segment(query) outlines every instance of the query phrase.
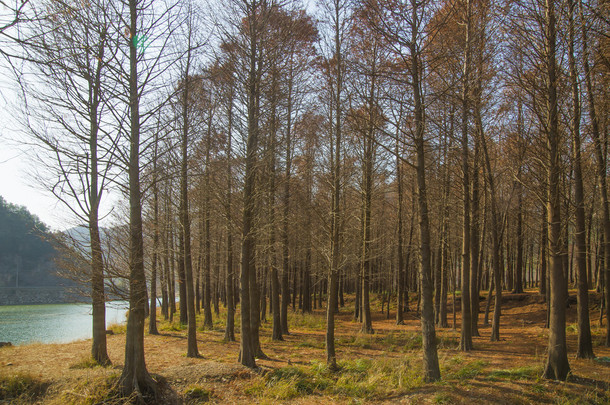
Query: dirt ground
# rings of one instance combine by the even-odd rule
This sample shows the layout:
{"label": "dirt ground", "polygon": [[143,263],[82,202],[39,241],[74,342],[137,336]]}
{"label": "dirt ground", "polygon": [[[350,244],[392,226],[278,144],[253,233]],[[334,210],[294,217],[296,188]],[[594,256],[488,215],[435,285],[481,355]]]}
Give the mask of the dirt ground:
{"label": "dirt ground", "polygon": [[[202,358],[186,358],[186,332],[164,322],[159,323],[159,336],[145,335],[146,361],[149,372],[164,383],[165,389],[157,403],[290,403],[301,404],[334,403],[463,403],[471,404],[568,403],[610,404],[610,348],[604,346],[605,326],[599,327],[599,297],[591,293],[591,317],[595,360],[575,359],[577,340],[575,324],[576,304],[568,309],[567,327],[569,360],[572,371],[568,382],[556,382],[540,379],[540,374],[545,361],[548,332],[544,327],[545,305],[534,291],[519,295],[505,294],[501,324],[501,342],[490,342],[491,326],[480,326],[480,337],[474,337],[474,350],[467,353],[458,351],[459,333],[459,307],[457,318],[457,330],[452,329],[452,306],[449,302],[449,328],[437,329],[442,380],[435,383],[414,383],[412,388],[398,387],[380,390],[370,378],[365,391],[360,384],[351,390],[339,390],[332,387],[297,390],[298,395],[290,395],[269,389],[277,370],[299,368],[313,370],[325,361],[324,332],[324,313],[321,309],[308,316],[291,314],[291,333],[281,342],[271,342],[271,316],[261,327],[261,345],[268,359],[256,361],[261,369],[255,372],[238,364],[239,342],[223,343],[222,314],[215,321],[215,330],[198,332],[198,347]],[[105,368],[84,366],[90,350],[90,340],[61,344],[37,344],[0,348],[0,377],[27,375],[43,382],[45,389],[37,396],[25,396],[0,402],[47,403],[104,403],[104,381],[110,381],[120,374],[124,356],[124,333],[108,335],[108,350],[113,366]],[[405,342],[415,341],[421,331],[415,312],[407,312],[405,325],[395,325],[395,312],[390,311],[390,319],[380,311],[380,303],[374,299],[373,309],[374,336],[360,334],[360,324],[352,320],[353,301],[349,300],[338,316],[336,334],[338,360],[351,364],[358,359],[365,359],[375,365],[394,364],[406,359],[406,372],[416,369],[421,361],[421,349],[415,344],[408,349]],[[335,378],[338,387],[343,380]],[[482,312],[486,303],[482,299],[481,308]],[[479,325],[484,319],[480,313]]]}

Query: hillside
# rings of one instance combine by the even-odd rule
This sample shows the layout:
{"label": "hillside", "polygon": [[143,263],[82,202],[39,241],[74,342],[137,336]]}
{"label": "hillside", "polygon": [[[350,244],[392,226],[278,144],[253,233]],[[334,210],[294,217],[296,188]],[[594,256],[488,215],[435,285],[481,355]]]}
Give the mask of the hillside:
{"label": "hillside", "polygon": [[0,287],[56,287],[64,284],[64,280],[56,276],[56,268],[53,261],[55,250],[47,237],[49,236],[47,226],[25,208],[6,202],[0,195]]}

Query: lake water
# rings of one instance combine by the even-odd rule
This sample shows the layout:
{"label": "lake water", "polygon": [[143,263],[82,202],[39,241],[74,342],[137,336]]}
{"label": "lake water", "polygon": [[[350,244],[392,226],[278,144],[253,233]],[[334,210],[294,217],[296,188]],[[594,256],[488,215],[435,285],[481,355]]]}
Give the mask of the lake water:
{"label": "lake water", "polygon": [[[64,343],[72,341],[92,338],[92,323],[91,306],[87,304],[55,304],[51,305],[26,305],[0,306],[0,342],[10,342],[15,345],[37,342],[42,343]],[[127,302],[120,301],[116,302],[110,302],[106,304],[106,325],[126,322]]]}

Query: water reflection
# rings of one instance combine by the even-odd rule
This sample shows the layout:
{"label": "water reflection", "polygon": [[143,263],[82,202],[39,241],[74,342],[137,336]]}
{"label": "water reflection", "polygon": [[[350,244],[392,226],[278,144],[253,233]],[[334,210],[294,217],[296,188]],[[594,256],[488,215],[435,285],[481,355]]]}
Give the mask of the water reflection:
{"label": "water reflection", "polygon": [[[38,342],[43,343],[64,343],[72,341],[91,338],[92,334],[92,325],[91,306],[87,304],[54,304],[52,305],[28,305],[0,306],[0,341],[16,344],[22,344]],[[116,301],[107,303],[106,312],[106,325],[125,322],[128,305],[126,301]]]}

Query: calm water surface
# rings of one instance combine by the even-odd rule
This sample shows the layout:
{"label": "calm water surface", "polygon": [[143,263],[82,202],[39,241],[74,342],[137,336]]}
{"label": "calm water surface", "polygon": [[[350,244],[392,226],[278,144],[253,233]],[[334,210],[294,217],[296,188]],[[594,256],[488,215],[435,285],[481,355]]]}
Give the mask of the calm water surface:
{"label": "calm water surface", "polygon": [[[90,304],[54,304],[52,305],[28,305],[0,306],[0,341],[16,344],[24,344],[36,342],[45,343],[64,343],[72,341],[91,338],[92,320]],[[121,301],[106,303],[106,325],[125,322],[128,303]]]}

